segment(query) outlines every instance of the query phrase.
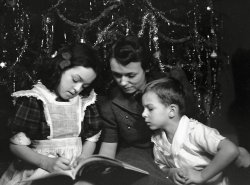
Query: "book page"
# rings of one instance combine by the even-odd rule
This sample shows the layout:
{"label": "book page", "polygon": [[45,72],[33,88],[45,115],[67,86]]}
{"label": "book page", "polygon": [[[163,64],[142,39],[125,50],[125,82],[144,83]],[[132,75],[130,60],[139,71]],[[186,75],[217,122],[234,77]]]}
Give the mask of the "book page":
{"label": "book page", "polygon": [[38,168],[33,175],[32,174],[29,178],[22,180],[22,182],[31,181],[41,179],[47,178],[55,176],[63,175],[68,176],[72,178],[74,181],[74,170],[69,170],[65,171],[57,172],[50,173],[40,168]]}

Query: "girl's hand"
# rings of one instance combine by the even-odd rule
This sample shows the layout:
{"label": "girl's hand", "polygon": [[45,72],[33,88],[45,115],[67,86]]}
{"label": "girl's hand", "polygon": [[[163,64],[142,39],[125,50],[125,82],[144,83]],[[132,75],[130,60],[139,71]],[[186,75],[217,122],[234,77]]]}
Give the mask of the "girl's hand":
{"label": "girl's hand", "polygon": [[186,176],[184,172],[185,171],[179,168],[171,168],[169,172],[169,177],[174,183],[178,185],[182,185],[185,184],[186,180]]}
{"label": "girl's hand", "polygon": [[69,160],[63,157],[59,157],[55,158],[48,158],[48,159],[44,167],[44,169],[51,173],[52,172],[56,172],[60,171],[69,170],[71,169],[70,162]]}
{"label": "girl's hand", "polygon": [[194,170],[190,168],[186,169],[185,170],[187,175],[186,180],[186,185],[200,184],[204,183],[204,180],[202,176],[202,172],[200,171]]}

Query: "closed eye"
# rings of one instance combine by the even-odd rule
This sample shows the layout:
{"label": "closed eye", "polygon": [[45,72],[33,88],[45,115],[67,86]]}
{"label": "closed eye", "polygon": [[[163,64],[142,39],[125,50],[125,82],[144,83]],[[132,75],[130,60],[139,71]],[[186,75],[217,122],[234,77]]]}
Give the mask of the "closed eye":
{"label": "closed eye", "polygon": [[73,75],[75,76],[72,76],[72,80],[75,84],[76,83],[81,81],[81,78],[77,76]]}
{"label": "closed eye", "polygon": [[130,78],[133,78],[137,75],[134,74],[133,74],[126,75]]}
{"label": "closed eye", "polygon": [[91,85],[89,84],[83,84],[82,87],[85,88],[89,87]]}

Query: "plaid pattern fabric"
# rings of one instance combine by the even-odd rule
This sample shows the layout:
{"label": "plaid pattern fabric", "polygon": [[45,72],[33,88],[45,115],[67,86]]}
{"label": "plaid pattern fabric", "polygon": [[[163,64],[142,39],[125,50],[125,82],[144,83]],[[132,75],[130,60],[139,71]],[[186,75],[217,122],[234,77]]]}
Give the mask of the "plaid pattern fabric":
{"label": "plaid pattern fabric", "polygon": [[[10,120],[9,125],[10,130],[12,135],[14,135],[20,132],[24,132],[31,140],[38,140],[47,139],[50,133],[50,129],[46,122],[45,116],[43,110],[43,103],[39,100],[33,97],[22,97],[17,99],[14,114]],[[86,138],[91,137],[100,131],[99,127],[100,121],[100,117],[95,104],[93,104],[88,106],[85,112],[85,115],[82,127],[84,131],[81,132],[81,137]]]}

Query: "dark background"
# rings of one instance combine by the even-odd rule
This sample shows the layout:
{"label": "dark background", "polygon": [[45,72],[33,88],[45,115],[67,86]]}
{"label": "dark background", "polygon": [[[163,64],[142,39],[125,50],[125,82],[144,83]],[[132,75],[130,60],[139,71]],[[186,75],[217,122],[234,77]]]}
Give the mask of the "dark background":
{"label": "dark background", "polygon": [[[250,150],[249,144],[250,142],[250,86],[250,30],[250,0],[217,0],[216,3],[217,11],[222,14],[224,27],[222,31],[223,40],[222,41],[222,49],[228,56],[228,62],[223,67],[219,77],[222,89],[222,109],[220,113],[214,115],[210,120],[210,124],[214,127],[218,128],[222,133],[227,136],[235,142],[245,146]],[[1,87],[0,90],[0,144],[0,174],[7,161],[11,159],[11,155],[9,154],[6,139],[8,134],[5,130],[5,123],[7,122],[7,118],[11,110],[11,100],[5,89]],[[34,11],[38,7],[43,5],[43,1],[37,1],[34,3]],[[186,0],[178,0],[182,2]],[[164,1],[168,0],[161,0]]]}

